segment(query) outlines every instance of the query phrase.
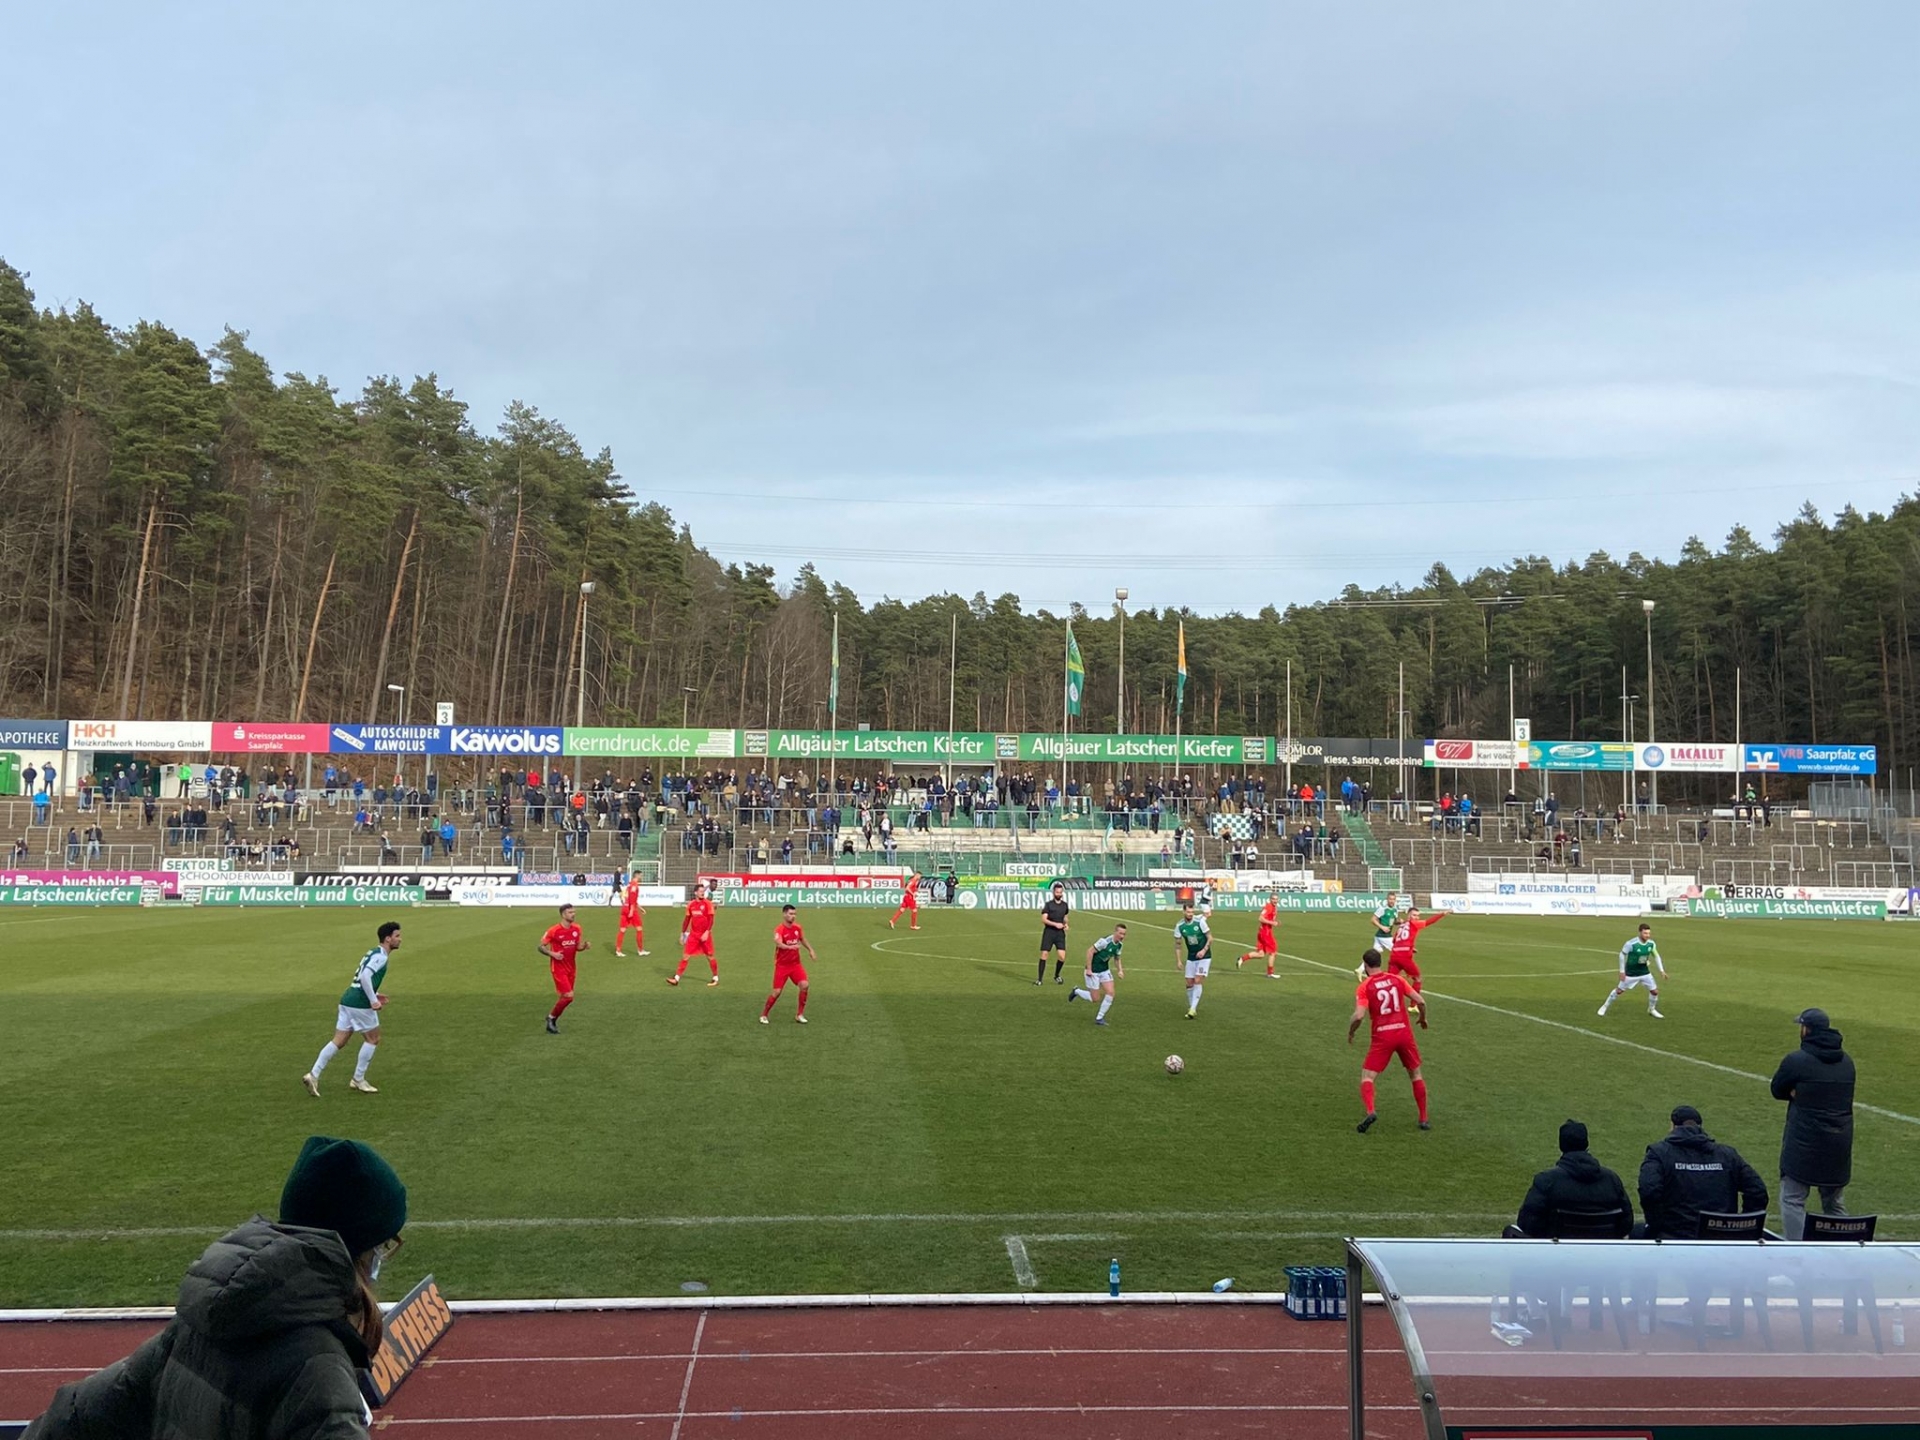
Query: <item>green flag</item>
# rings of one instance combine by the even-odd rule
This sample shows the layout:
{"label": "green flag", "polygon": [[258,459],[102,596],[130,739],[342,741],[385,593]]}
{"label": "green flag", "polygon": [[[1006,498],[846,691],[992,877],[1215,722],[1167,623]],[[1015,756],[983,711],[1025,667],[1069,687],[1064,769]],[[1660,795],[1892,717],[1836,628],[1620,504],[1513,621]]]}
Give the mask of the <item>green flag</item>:
{"label": "green flag", "polygon": [[1188,672],[1184,638],[1184,621],[1179,623],[1178,640],[1176,699],[1176,714],[1180,713],[1184,699],[1184,692],[1187,684]]}
{"label": "green flag", "polygon": [[1066,651],[1065,696],[1068,717],[1080,716],[1085,679],[1085,668],[1081,653],[1074,636],[1069,622],[1067,628]]}
{"label": "green flag", "polygon": [[837,707],[840,663],[838,649],[838,636],[839,626],[837,610],[834,616],[832,639],[829,692],[827,702],[828,716],[837,716]]}

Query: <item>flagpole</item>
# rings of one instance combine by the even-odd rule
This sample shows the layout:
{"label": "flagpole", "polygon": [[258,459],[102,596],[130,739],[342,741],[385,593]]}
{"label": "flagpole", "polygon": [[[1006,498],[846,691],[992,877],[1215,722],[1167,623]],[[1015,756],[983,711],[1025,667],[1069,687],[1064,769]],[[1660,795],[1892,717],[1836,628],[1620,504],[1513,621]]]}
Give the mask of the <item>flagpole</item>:
{"label": "flagpole", "polygon": [[1071,624],[1070,619],[1066,626],[1065,643],[1063,649],[1063,699],[1060,792],[1061,814],[1063,819],[1069,815],[1068,807],[1067,758],[1070,723],[1071,674],[1070,667],[1072,645]]}
{"label": "flagpole", "polygon": [[958,611],[951,614],[948,735],[948,748],[945,767],[945,785],[950,798],[952,781],[951,772],[951,758],[955,721],[955,695],[957,664],[957,625]]}
{"label": "flagpole", "polygon": [[1292,728],[1292,709],[1291,660],[1286,661],[1286,704],[1285,727],[1286,750],[1284,763],[1285,767],[1285,784],[1290,793],[1292,788],[1293,741]]}
{"label": "flagpole", "polygon": [[[837,757],[835,741],[837,733],[838,669],[839,663],[838,648],[839,618],[836,606],[834,613],[831,660],[829,700],[829,789],[828,803],[837,807]],[[829,836],[829,847],[834,845],[835,837]],[[830,850],[830,864],[834,862],[835,857]]]}

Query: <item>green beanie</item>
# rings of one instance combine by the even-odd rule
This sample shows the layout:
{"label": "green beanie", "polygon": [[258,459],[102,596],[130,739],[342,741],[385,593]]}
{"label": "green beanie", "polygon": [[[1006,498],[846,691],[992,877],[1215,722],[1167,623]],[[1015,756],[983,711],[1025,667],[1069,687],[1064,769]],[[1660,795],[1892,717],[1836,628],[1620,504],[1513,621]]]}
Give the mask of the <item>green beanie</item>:
{"label": "green beanie", "polygon": [[360,1142],[313,1135],[306,1141],[285,1184],[280,1202],[280,1223],[335,1231],[355,1258],[398,1235],[407,1218],[406,1189],[392,1168],[375,1150]]}

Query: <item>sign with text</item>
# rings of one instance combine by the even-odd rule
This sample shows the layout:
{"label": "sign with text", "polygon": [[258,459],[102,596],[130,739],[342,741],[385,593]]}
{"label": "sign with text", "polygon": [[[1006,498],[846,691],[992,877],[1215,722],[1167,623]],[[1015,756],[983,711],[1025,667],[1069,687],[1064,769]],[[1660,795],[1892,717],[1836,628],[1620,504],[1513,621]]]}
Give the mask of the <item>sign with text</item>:
{"label": "sign with text", "polygon": [[1546,771],[1604,771],[1625,772],[1633,769],[1636,754],[1634,745],[1619,742],[1535,741],[1526,746],[1521,768]]}
{"label": "sign with text", "polygon": [[558,727],[495,727],[437,726],[438,736],[428,752],[465,756],[521,758],[557,758],[563,754],[564,730]]}
{"label": "sign with text", "polygon": [[169,898],[180,894],[180,875],[165,871],[0,870],[0,885],[25,889],[37,886],[64,888],[106,887],[112,888],[132,886],[136,889],[145,883],[158,886]]}
{"label": "sign with text", "polygon": [[0,904],[39,906],[45,905],[78,906],[139,905],[142,901],[142,886],[96,884],[68,885],[35,884],[22,886],[5,883],[7,877],[0,875]]}
{"label": "sign with text", "polygon": [[383,884],[353,885],[304,885],[288,883],[233,883],[222,881],[201,884],[199,888],[200,905],[217,907],[264,906],[336,906],[415,905],[425,901],[425,890],[419,886]]}
{"label": "sign with text", "polygon": [[737,732],[731,729],[686,728],[592,728],[566,727],[563,732],[563,755],[583,757],[653,759],[730,758],[740,753],[737,743]]}
{"label": "sign with text", "polygon": [[1423,750],[1423,764],[1431,768],[1519,769],[1520,750],[1513,741],[1456,739],[1426,740]]}
{"label": "sign with text", "polygon": [[1870,745],[1772,745],[1743,745],[1742,765],[1747,772],[1795,774],[1857,774],[1872,775],[1877,773],[1877,747]]}
{"label": "sign with text", "polygon": [[65,751],[68,747],[69,722],[61,720],[36,720],[8,718],[0,720],[0,751]]}
{"label": "sign with text", "polygon": [[748,730],[741,732],[741,754],[749,758],[870,760],[989,765],[996,760],[995,736],[983,733],[957,732]]}
{"label": "sign with text", "polygon": [[179,721],[75,720],[69,726],[68,748],[77,751],[106,751],[209,752],[212,748],[212,722]]}
{"label": "sign with text", "polygon": [[219,722],[212,726],[212,749],[217,752],[270,753],[327,753],[330,747],[330,732],[327,724],[276,723],[268,722],[246,723]]}
{"label": "sign with text", "polygon": [[1731,744],[1664,744],[1644,743],[1636,746],[1635,769],[1644,771],[1705,772],[1735,772],[1742,768],[1742,747]]}
{"label": "sign with text", "polygon": [[1205,765],[1269,764],[1273,746],[1267,737],[1172,735],[1086,735],[1028,734],[1020,736],[1021,760],[1084,763]]}
{"label": "sign with text", "polygon": [[442,727],[423,725],[348,725],[336,724],[330,727],[327,749],[334,754],[425,754],[441,743]]}
{"label": "sign with text", "polygon": [[398,1388],[453,1323],[453,1314],[430,1274],[384,1315],[384,1332],[380,1348],[370,1359],[368,1380],[375,1406],[388,1404]]}

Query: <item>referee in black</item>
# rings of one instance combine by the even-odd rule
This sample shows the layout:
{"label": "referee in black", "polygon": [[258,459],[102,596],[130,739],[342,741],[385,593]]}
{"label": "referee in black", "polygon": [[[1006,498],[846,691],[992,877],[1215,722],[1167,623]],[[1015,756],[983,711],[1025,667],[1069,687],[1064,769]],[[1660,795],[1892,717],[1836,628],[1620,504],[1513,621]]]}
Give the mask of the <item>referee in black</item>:
{"label": "referee in black", "polygon": [[1063,884],[1057,881],[1051,886],[1048,900],[1043,905],[1043,924],[1036,987],[1044,984],[1048,954],[1051,950],[1054,955],[1054,977],[1056,985],[1063,983],[1062,974],[1067,953],[1067,937],[1069,906]]}

